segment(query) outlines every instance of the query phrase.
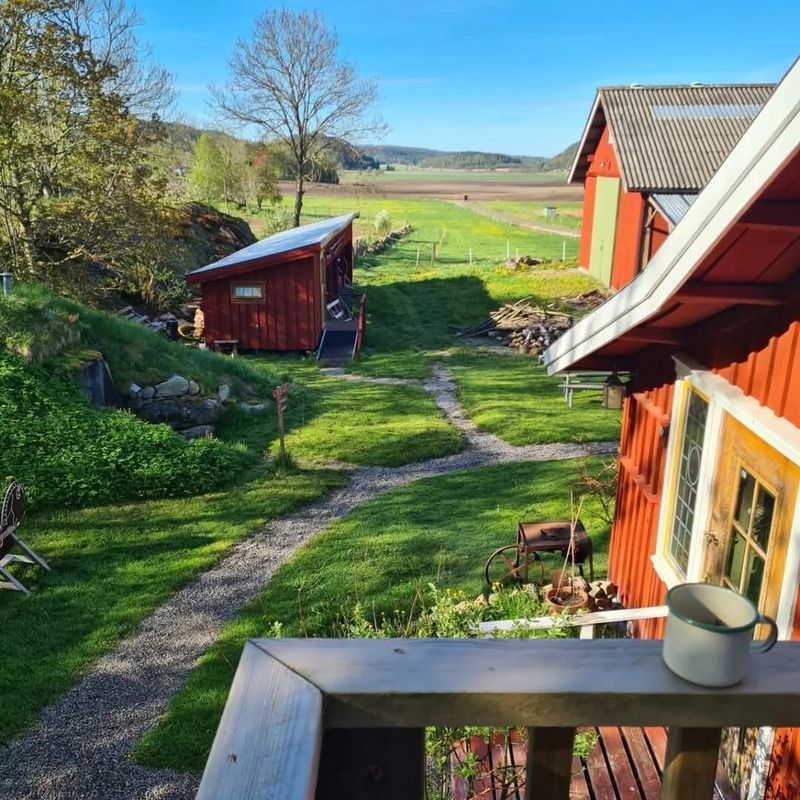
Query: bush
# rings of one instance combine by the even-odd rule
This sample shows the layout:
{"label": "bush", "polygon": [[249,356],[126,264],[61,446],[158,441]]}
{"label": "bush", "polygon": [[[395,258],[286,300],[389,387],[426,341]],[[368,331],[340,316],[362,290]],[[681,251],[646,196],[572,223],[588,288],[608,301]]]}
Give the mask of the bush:
{"label": "bush", "polygon": [[148,424],[123,411],[90,407],[76,383],[66,376],[54,373],[11,353],[0,353],[0,475],[15,477],[25,482],[29,508],[81,506],[137,498],[154,498],[195,494],[221,487],[236,477],[253,459],[243,451],[210,438],[185,442],[167,426]]}
{"label": "bush", "polygon": [[391,217],[389,213],[386,209],[382,209],[377,212],[373,222],[373,226],[376,234],[379,236],[384,236],[390,232],[392,224]]}

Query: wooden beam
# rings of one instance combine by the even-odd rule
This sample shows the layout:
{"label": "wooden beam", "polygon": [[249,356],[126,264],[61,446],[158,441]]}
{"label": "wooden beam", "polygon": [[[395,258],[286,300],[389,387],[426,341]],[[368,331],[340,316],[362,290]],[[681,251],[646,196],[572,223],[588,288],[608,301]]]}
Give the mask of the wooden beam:
{"label": "wooden beam", "polygon": [[620,339],[649,344],[655,344],[675,346],[680,346],[684,344],[684,333],[681,329],[665,328],[660,328],[652,326],[640,326],[630,330],[621,335]]}
{"label": "wooden beam", "polygon": [[314,796],[322,735],[322,692],[266,653],[251,640],[245,646],[203,775],[197,796],[197,800],[275,800],[311,800]]}
{"label": "wooden beam", "polygon": [[714,796],[714,786],[722,731],[718,728],[670,728],[668,735],[667,750],[663,773],[661,800],[706,800]]}
{"label": "wooden beam", "polygon": [[548,727],[550,728],[533,727],[528,729],[528,738],[525,800],[569,800],[572,775],[573,752],[575,728]]}
{"label": "wooden beam", "polygon": [[[608,640],[416,639],[404,640],[269,639],[256,641],[276,659],[320,689],[325,697],[324,725],[328,728],[369,727],[373,728],[472,725],[552,727],[663,725],[669,726],[726,727],[800,727],[800,642],[780,642],[766,655],[753,655],[751,671],[740,685],[725,689],[710,689],[687,683],[671,673],[662,660],[662,642],[653,640]],[[619,680],[621,665],[625,667],[625,680]],[[569,669],[553,668],[568,663]]]}
{"label": "wooden beam", "polygon": [[769,306],[779,306],[784,302],[780,286],[760,284],[724,283],[696,283],[684,285],[672,298],[682,303],[712,303]]}
{"label": "wooden beam", "polygon": [[794,199],[790,200],[758,200],[742,217],[739,223],[748,227],[770,230],[775,229],[796,229],[800,232],[800,200]]}

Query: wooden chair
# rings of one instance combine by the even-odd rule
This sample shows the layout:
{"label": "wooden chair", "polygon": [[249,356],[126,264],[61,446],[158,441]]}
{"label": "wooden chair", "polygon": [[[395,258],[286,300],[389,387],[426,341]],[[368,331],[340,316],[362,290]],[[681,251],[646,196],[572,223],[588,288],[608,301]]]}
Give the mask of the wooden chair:
{"label": "wooden chair", "polygon": [[[21,591],[25,593],[29,591],[19,580],[9,573],[6,566],[14,562],[36,564],[48,571],[51,569],[45,560],[38,555],[22,540],[17,536],[16,532],[22,520],[22,508],[24,496],[24,485],[19,481],[14,480],[6,491],[0,514],[0,577],[6,580],[0,581],[0,588]],[[22,555],[10,551],[15,549],[22,551]]]}

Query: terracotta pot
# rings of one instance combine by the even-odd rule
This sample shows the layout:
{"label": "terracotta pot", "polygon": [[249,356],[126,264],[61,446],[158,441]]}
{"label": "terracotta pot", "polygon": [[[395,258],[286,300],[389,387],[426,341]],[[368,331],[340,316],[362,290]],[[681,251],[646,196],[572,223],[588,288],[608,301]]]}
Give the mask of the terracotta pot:
{"label": "terracotta pot", "polygon": [[[573,589],[571,586],[563,586],[559,589],[555,587],[548,590],[545,595],[545,599],[549,608],[554,615],[559,615],[563,613],[573,614],[580,610],[588,607],[589,603],[589,596],[585,591]],[[568,605],[560,602],[568,598],[572,598]]]}

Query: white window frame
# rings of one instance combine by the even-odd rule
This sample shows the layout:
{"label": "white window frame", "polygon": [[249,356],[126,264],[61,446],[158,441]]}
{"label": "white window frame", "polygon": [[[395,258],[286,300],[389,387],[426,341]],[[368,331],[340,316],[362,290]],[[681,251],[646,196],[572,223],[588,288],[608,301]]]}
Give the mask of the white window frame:
{"label": "white window frame", "polygon": [[[651,557],[655,571],[668,588],[681,583],[701,580],[705,533],[710,524],[713,484],[721,449],[722,427],[726,413],[730,415],[779,453],[795,464],[800,466],[800,430],[787,420],[778,416],[720,376],[684,355],[674,355],[677,378],[672,408],[666,458],[666,472],[659,514],[656,552]],[[666,554],[671,530],[681,442],[686,391],[691,387],[708,399],[709,405],[704,436],[697,502],[693,522],[689,560],[686,577],[682,577]],[[780,639],[789,639],[793,631],[794,612],[800,583],[800,499],[797,499],[793,515],[776,620]],[[747,796],[748,800],[760,800],[764,797],[774,738],[774,728],[761,728]]]}

